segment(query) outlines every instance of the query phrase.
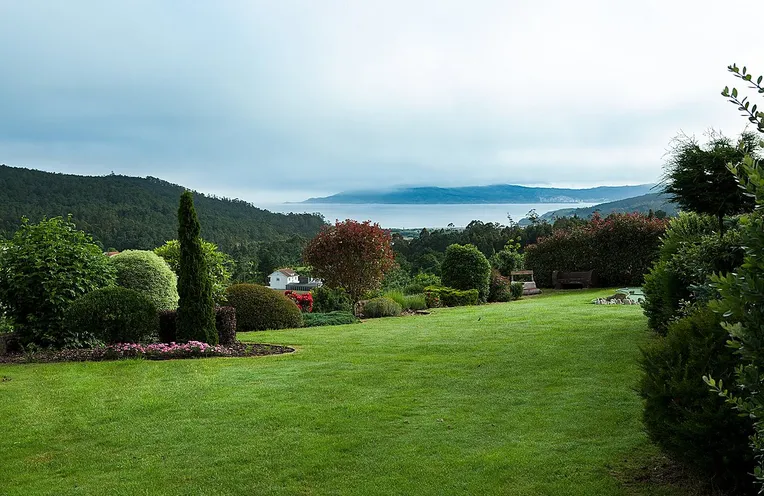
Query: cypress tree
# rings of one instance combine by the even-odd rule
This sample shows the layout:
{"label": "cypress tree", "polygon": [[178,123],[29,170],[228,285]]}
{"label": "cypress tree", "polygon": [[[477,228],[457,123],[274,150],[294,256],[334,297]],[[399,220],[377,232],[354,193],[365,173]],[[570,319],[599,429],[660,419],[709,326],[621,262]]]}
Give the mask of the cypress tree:
{"label": "cypress tree", "polygon": [[180,247],[180,255],[178,281],[179,305],[177,313],[177,336],[180,341],[189,341],[194,340],[214,344],[218,344],[218,337],[215,326],[215,317],[214,302],[212,292],[212,284],[207,270],[200,237],[200,225],[193,204],[193,197],[191,191],[186,191],[181,195],[178,215],[179,225],[178,236]]}

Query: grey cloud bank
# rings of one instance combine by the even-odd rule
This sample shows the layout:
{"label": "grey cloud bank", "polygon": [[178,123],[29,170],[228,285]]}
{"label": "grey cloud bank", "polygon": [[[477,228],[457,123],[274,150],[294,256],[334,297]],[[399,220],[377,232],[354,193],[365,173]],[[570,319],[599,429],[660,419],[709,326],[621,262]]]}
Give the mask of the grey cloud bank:
{"label": "grey cloud bank", "polygon": [[764,19],[764,5],[739,0],[720,4],[709,1],[582,2],[546,1],[422,1],[418,2],[260,1],[195,2],[138,0],[133,2],[8,0],[0,3],[0,163],[70,173],[152,175],[204,191],[253,201],[298,200],[344,190],[403,185],[459,186],[498,183],[567,186],[649,183],[659,179],[665,146],[679,130],[699,134],[711,126],[731,134],[741,131],[744,123],[718,93],[723,86],[732,83],[724,68],[734,60],[764,72],[756,33],[743,31],[725,13],[736,12],[750,19]]}

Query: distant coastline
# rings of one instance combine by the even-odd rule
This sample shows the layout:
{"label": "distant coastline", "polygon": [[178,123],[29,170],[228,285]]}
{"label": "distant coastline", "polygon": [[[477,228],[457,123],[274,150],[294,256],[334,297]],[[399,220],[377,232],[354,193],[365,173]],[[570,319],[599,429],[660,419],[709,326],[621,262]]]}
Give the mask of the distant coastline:
{"label": "distant coastline", "polygon": [[643,195],[650,193],[655,185],[649,184],[630,186],[604,186],[583,189],[530,187],[504,184],[500,185],[459,187],[455,188],[421,187],[401,188],[392,190],[378,191],[373,190],[350,192],[343,192],[324,197],[310,198],[298,204],[342,204],[347,205],[368,204],[407,205],[416,204],[420,205],[531,204],[568,204],[587,203],[592,204],[610,202]]}

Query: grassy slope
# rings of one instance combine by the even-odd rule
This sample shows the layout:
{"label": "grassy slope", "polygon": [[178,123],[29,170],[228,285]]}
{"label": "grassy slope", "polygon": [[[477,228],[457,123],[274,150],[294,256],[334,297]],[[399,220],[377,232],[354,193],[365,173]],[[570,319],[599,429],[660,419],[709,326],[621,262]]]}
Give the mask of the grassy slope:
{"label": "grassy slope", "polygon": [[0,375],[11,379],[0,383],[0,494],[528,494],[600,495],[624,493],[608,468],[636,452],[651,451],[639,424],[640,403],[634,391],[638,346],[647,336],[639,307],[587,305],[595,292],[573,292],[505,304],[441,310],[432,315],[385,319],[354,325],[240,335],[241,339],[295,345],[300,351],[294,355],[248,359],[216,359],[158,362],[127,361],[107,363],[0,366]]}

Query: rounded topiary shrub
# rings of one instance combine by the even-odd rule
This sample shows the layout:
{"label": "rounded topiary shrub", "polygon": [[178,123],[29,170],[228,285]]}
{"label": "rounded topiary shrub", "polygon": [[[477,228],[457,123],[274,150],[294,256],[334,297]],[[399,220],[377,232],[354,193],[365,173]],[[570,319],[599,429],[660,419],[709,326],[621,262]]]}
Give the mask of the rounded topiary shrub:
{"label": "rounded topiary shrub", "polygon": [[479,301],[485,303],[488,298],[490,289],[489,287],[491,267],[487,258],[475,246],[470,244],[465,245],[453,244],[446,249],[445,257],[441,266],[441,277],[443,285],[460,290],[477,289],[479,297]]}
{"label": "rounded topiary shrub", "polygon": [[397,316],[401,314],[402,308],[400,304],[389,298],[385,297],[378,297],[367,301],[363,304],[363,308],[362,312],[364,317],[369,318],[373,318]]}
{"label": "rounded topiary shrub", "polygon": [[706,307],[670,324],[665,337],[659,337],[644,349],[641,361],[642,375],[638,390],[645,401],[643,422],[651,439],[674,458],[702,474],[711,475],[718,485],[739,489],[752,487],[754,463],[753,455],[748,445],[754,426],[749,418],[742,417],[717,394],[711,392],[702,379],[703,375],[710,375],[726,384],[734,384],[734,367],[738,363],[733,350],[726,346],[729,335],[720,325],[720,316]]}
{"label": "rounded topiary shrub", "polygon": [[235,284],[226,289],[227,304],[235,308],[237,332],[241,332],[301,327],[303,323],[302,314],[298,306],[281,292],[257,284]]}
{"label": "rounded topiary shrub", "polygon": [[70,305],[66,313],[66,321],[71,333],[81,336],[83,341],[87,341],[90,337],[109,343],[134,343],[146,341],[158,331],[158,314],[154,303],[145,295],[137,291],[120,287],[110,287],[92,291],[81,297]]}
{"label": "rounded topiary shrub", "polygon": [[151,299],[159,310],[169,310],[177,308],[178,304],[177,278],[167,262],[153,252],[140,250],[127,250],[111,257],[110,261],[116,272],[118,286],[139,291]]}

